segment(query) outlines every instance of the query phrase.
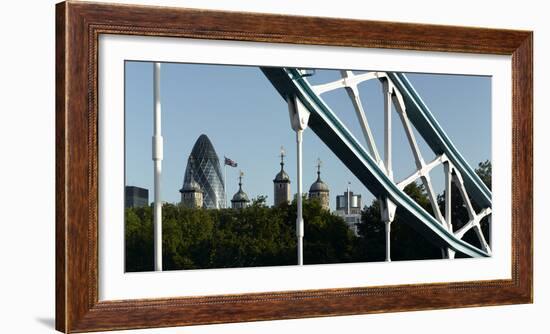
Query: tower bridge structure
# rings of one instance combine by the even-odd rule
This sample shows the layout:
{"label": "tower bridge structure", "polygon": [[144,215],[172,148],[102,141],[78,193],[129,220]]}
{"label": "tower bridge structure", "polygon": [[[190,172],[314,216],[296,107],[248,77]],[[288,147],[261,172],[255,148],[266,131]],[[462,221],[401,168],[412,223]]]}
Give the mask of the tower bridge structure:
{"label": "tower bridge structure", "polygon": [[[316,134],[379,201],[382,217],[386,227],[386,260],[390,262],[390,233],[396,210],[404,217],[404,221],[434,244],[442,248],[443,257],[454,258],[456,251],[471,257],[487,257],[491,255],[491,249],[482,232],[480,223],[483,218],[491,216],[491,192],[464,159],[437,121],[404,73],[388,72],[369,72],[357,74],[352,71],[341,71],[341,79],[318,85],[309,84],[307,71],[294,68],[262,67],[262,71],[279,93],[287,102],[292,129],[296,132],[297,152],[297,191],[301,194],[302,158],[302,133],[309,127]],[[384,149],[382,154],[378,151],[360,96],[359,85],[369,80],[379,80],[382,86],[384,102]],[[397,112],[414,157],[415,171],[403,180],[394,180],[392,168],[392,103]],[[332,110],[324,100],[322,94],[337,89],[345,89],[353,105],[366,143],[366,148],[357,140],[338,116],[338,110]],[[459,229],[455,229],[452,222],[451,183],[456,185],[467,209],[469,221]],[[438,165],[443,165],[445,177],[445,209],[440,211],[429,172]],[[425,188],[434,214],[429,213],[404,192],[406,185],[421,180]],[[298,249],[298,265],[303,264],[302,247],[304,235],[301,196],[298,197],[296,230]],[[413,128],[415,128],[437,157],[431,161],[425,161],[418,146]],[[462,238],[470,229],[474,230],[479,240],[481,247],[466,242]],[[476,211],[473,204],[482,209]]]}
{"label": "tower bridge structure", "polygon": [[[310,128],[379,201],[381,214],[386,227],[386,260],[391,261],[390,244],[391,226],[397,209],[404,221],[435,245],[441,247],[444,258],[454,258],[456,251],[471,257],[491,257],[491,249],[481,230],[481,220],[487,218],[491,222],[492,203],[491,192],[468,164],[451,141],[405,75],[397,72],[368,72],[356,74],[352,71],[341,71],[341,79],[313,86],[308,80],[311,73],[295,68],[261,67],[263,73],[287,103],[291,126],[296,133],[297,155],[297,193],[302,195],[302,143],[303,131]],[[182,200],[192,201],[192,205],[202,204],[207,207],[216,208],[225,207],[225,189],[217,155],[207,137],[202,135],[194,146],[187,168],[182,193]],[[154,266],[156,271],[162,271],[162,206],[160,185],[163,155],[163,140],[161,129],[160,63],[154,63],[154,124],[152,154],[154,169]],[[360,84],[369,80],[381,81],[384,103],[384,143],[383,154],[379,153],[360,95]],[[395,180],[392,168],[392,104],[397,112],[413,155],[416,170],[403,180]],[[366,148],[357,140],[338,116],[338,110],[332,110],[324,100],[322,94],[337,89],[344,89],[351,100],[366,143]],[[458,229],[454,228],[452,219],[451,190],[452,182],[458,188],[470,220]],[[284,170],[284,152],[281,152],[281,170],[274,180],[275,190],[275,205],[288,201],[290,196],[290,179]],[[404,188],[417,180],[421,181],[427,192],[433,213],[431,214],[404,192]],[[445,209],[440,210],[429,172],[438,165],[444,166]],[[296,228],[298,265],[303,265],[303,248],[304,226],[302,211],[302,196],[297,196],[297,213]],[[417,131],[435,154],[435,159],[425,162],[412,129]],[[473,228],[478,238],[480,247],[463,240],[464,235]]]}

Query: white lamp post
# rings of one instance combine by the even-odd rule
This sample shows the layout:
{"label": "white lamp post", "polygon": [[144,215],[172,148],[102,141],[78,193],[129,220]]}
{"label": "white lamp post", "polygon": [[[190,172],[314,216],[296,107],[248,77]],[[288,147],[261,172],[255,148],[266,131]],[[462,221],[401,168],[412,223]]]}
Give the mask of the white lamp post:
{"label": "white lamp post", "polygon": [[161,188],[162,160],[163,158],[163,139],[161,133],[161,113],[160,90],[160,77],[161,63],[154,63],[154,133],[152,139],[152,157],[154,165],[154,271],[162,271],[162,211]]}
{"label": "white lamp post", "polygon": [[303,248],[304,226],[302,211],[302,138],[303,132],[307,127],[310,113],[309,113],[296,96],[289,96],[287,99],[292,129],[296,132],[297,152],[297,217],[296,224],[297,246],[297,251],[298,265],[303,265]]}

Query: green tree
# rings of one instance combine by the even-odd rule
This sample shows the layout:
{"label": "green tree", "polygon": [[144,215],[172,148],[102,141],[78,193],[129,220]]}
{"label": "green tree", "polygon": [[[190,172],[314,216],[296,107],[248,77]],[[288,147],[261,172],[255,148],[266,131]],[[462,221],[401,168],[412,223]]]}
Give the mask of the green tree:
{"label": "green tree", "polygon": [[[284,204],[278,207],[266,207],[266,197],[259,197],[252,200],[249,207],[237,210],[231,209],[210,210],[206,209],[191,209],[169,204],[163,205],[163,265],[165,270],[261,266],[270,266],[291,265],[296,263],[296,237],[295,233],[296,203]],[[306,199],[303,206],[306,229],[304,263],[338,263],[351,261],[355,238],[342,219],[323,209],[318,201],[310,201]],[[126,209],[126,271],[153,270],[152,215],[151,207]]]}
{"label": "green tree", "polygon": [[[451,219],[454,231],[458,230],[468,223],[469,217],[467,209],[461,194],[457,186],[452,182],[451,189]],[[475,170],[476,173],[488,188],[491,189],[492,165],[490,161],[486,160],[487,161],[480,162]],[[461,238],[465,241],[481,249],[481,245],[478,238],[473,229],[471,229]],[[490,226],[488,218],[486,216],[480,223],[482,231],[487,242],[490,244]],[[438,196],[438,205],[443,213],[445,209],[445,190],[443,193]],[[479,212],[481,209],[475,202],[471,201],[474,211]],[[457,257],[466,257],[462,254],[457,254]]]}
{"label": "green tree", "polygon": [[125,226],[125,261],[126,271],[149,271],[154,269],[153,258],[153,229],[152,212],[151,207],[140,207],[125,210],[126,223]]}
{"label": "green tree", "polygon": [[487,160],[479,163],[478,166],[475,171],[476,173],[488,188],[491,189],[492,169],[492,165],[490,160]]}
{"label": "green tree", "polygon": [[[313,264],[344,263],[352,261],[354,235],[345,222],[341,217],[332,214],[327,210],[323,209],[321,202],[317,199],[308,199],[304,198],[303,203],[304,231],[304,264]],[[296,217],[296,204],[295,200],[289,208],[291,216],[291,220],[295,223]]]}
{"label": "green tree", "polygon": [[[163,266],[167,270],[262,266],[296,265],[296,201],[276,207],[267,207],[265,195],[252,199],[249,207],[242,209],[191,209],[171,204],[163,204]],[[304,264],[315,264],[381,261],[385,260],[385,226],[381,220],[379,204],[376,200],[362,210],[361,222],[358,226],[358,238],[353,234],[343,219],[322,208],[318,199],[303,198],[303,211],[305,232],[304,243]],[[126,209],[125,235],[126,271],[153,271],[153,217],[152,206]],[[441,250],[432,244],[408,224],[406,213],[398,209],[392,226],[391,243],[392,260],[433,259],[441,258]],[[457,188],[452,186],[453,223],[458,229],[469,220]],[[424,187],[418,183],[412,183],[403,189],[409,196],[432,215],[432,209]],[[488,160],[479,164],[476,172],[487,186],[491,186],[491,165]],[[463,237],[467,241],[477,245],[477,237],[469,232]],[[489,241],[489,225],[485,219],[482,223],[482,230]],[[444,208],[444,194],[437,197],[440,208]]]}
{"label": "green tree", "polygon": [[[434,259],[441,258],[441,252],[440,248],[435,246],[409,225],[405,213],[398,208],[391,226],[390,245],[391,243],[391,258],[396,261],[403,260]],[[356,261],[362,262],[371,261],[385,261],[385,224],[381,221],[380,209],[378,200],[373,200],[370,206],[366,207],[362,210],[362,220],[358,227],[358,231],[360,237],[357,241],[356,250],[354,256]],[[404,192],[428,212],[432,215],[432,209],[426,191],[422,184],[414,182],[404,188]]]}

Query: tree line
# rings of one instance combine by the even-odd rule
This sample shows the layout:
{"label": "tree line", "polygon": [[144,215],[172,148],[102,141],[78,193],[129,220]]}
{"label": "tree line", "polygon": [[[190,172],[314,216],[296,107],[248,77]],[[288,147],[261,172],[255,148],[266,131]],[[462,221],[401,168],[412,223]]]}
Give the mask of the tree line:
{"label": "tree line", "polygon": [[[280,266],[296,264],[296,239],[295,235],[296,201],[276,207],[266,206],[266,197],[260,196],[252,201],[249,207],[242,209],[191,209],[172,204],[163,204],[163,266],[165,270],[224,268],[261,266]],[[357,237],[342,218],[323,208],[318,200],[304,198],[303,209],[305,234],[304,241],[304,264],[318,264],[385,261],[385,226],[381,220],[378,202],[374,201],[363,209]],[[125,238],[126,272],[153,271],[153,210],[151,206],[125,209]],[[433,259],[441,258],[440,248],[433,245],[407,224],[398,209],[392,228],[392,260]],[[467,222],[468,216],[458,190],[454,186],[451,193],[453,205],[453,223],[457,229]],[[403,190],[431,214],[432,210],[424,187],[418,183],[412,183]],[[489,188],[491,180],[491,163],[487,161],[479,164],[476,172]],[[464,239],[479,246],[476,236],[468,231]],[[485,237],[489,240],[489,225],[486,220],[481,223]],[[439,207],[444,210],[444,193],[438,196]]]}

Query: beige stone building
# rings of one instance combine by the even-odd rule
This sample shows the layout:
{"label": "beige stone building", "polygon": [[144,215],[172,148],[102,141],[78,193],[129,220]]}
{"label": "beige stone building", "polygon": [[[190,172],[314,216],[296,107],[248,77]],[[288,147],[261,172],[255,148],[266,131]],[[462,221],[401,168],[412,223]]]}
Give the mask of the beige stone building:
{"label": "beige stone building", "polygon": [[329,204],[330,198],[330,194],[328,185],[321,180],[320,175],[320,170],[321,164],[319,160],[317,167],[317,179],[311,186],[309,190],[309,199],[318,199],[321,204],[323,209],[330,210],[330,206]]}
{"label": "beige stone building", "polygon": [[281,148],[281,160],[280,164],[282,169],[276,175],[273,181],[274,185],[274,206],[278,206],[284,203],[289,203],[291,196],[290,183],[291,183],[289,175],[285,172],[284,167],[284,152]]}

